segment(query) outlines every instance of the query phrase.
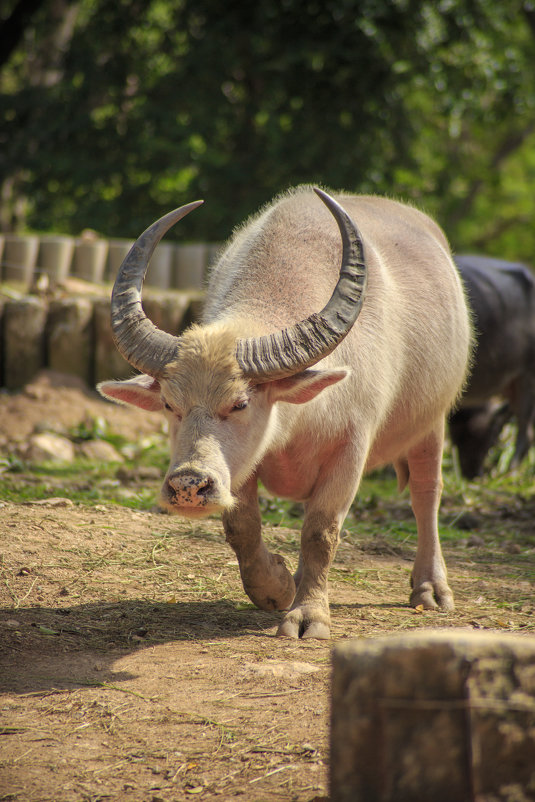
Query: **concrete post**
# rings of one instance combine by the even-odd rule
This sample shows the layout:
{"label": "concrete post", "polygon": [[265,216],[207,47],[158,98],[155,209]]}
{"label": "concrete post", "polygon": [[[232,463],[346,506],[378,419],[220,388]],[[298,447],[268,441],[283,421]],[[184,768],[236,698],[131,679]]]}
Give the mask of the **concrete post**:
{"label": "concrete post", "polygon": [[26,235],[5,234],[2,260],[3,264],[2,276],[2,280],[8,282],[17,282],[29,285],[31,282],[36,263],[39,246],[39,237],[36,235]]}
{"label": "concrete post", "polygon": [[66,279],[69,274],[74,252],[74,239],[66,236],[43,236],[40,240],[37,268],[47,274],[51,279],[59,281]]}

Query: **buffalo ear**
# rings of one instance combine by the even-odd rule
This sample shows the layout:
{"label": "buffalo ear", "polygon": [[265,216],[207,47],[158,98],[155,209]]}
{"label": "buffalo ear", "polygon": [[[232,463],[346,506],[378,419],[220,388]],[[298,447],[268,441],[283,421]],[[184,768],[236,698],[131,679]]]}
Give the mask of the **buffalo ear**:
{"label": "buffalo ear", "polygon": [[154,411],[161,410],[163,406],[160,393],[160,385],[158,381],[150,376],[143,374],[124,381],[105,381],[98,384],[96,389],[105,397],[117,401],[121,403],[133,405],[148,411]]}
{"label": "buffalo ear", "polygon": [[265,387],[270,395],[270,400],[274,402],[279,401],[296,404],[305,403],[313,399],[326,388],[343,380],[350,374],[349,368],[337,368],[330,370],[307,370],[292,376],[266,383]]}

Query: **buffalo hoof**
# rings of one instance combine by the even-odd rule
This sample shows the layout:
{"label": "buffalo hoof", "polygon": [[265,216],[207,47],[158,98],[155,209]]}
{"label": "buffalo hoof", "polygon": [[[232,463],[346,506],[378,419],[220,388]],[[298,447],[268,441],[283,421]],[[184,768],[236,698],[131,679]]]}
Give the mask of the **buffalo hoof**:
{"label": "buffalo hoof", "polygon": [[245,591],[253,603],[261,609],[268,610],[288,610],[294,599],[296,590],[293,578],[286,566],[283,558],[279,555],[271,554],[266,551],[264,563],[253,563],[252,567],[246,568],[241,567],[242,580]]}
{"label": "buffalo hoof", "polygon": [[329,619],[323,611],[313,610],[307,607],[298,607],[291,611],[285,616],[278,629],[277,634],[278,637],[286,637],[294,639],[303,638],[313,638],[322,640],[326,640],[330,639],[330,624]]}
{"label": "buffalo hoof", "polygon": [[444,612],[448,612],[454,610],[454,604],[453,595],[448,585],[444,581],[434,582],[427,581],[421,583],[418,587],[414,588],[411,593],[409,602],[412,607],[422,607],[426,610],[440,610]]}

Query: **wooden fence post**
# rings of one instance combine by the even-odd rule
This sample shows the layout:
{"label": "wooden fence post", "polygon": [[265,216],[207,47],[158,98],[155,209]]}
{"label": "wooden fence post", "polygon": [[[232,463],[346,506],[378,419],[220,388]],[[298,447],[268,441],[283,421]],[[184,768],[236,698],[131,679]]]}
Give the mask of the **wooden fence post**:
{"label": "wooden fence post", "polygon": [[47,317],[47,301],[32,296],[28,296],[20,300],[6,301],[4,308],[3,343],[4,385],[9,390],[19,389],[32,379],[37,372],[45,366],[45,328]]}
{"label": "wooden fence post", "polygon": [[333,653],[331,732],[331,802],[492,802],[527,802],[535,799],[535,638],[443,629],[372,639],[364,639],[337,646]]}
{"label": "wooden fence post", "polygon": [[131,377],[135,371],[123,357],[119,354],[114,341],[111,327],[110,310],[110,298],[99,298],[94,300],[94,369],[93,384],[109,379],[122,379]]}
{"label": "wooden fence post", "polygon": [[92,384],[93,374],[93,299],[82,297],[72,297],[55,300],[51,302],[47,324],[47,364],[49,368],[58,372],[75,375],[82,379],[88,384]]}

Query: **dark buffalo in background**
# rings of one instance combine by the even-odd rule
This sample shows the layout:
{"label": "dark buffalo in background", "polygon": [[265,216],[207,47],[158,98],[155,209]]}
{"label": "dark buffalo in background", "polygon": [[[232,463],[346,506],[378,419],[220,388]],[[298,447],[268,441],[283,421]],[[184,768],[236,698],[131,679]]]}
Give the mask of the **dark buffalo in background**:
{"label": "dark buffalo in background", "polygon": [[535,279],[526,265],[481,256],[459,255],[455,260],[465,287],[472,312],[476,338],[472,372],[458,408],[450,417],[449,425],[452,444],[458,448],[460,467],[463,475],[469,479],[482,474],[485,459],[489,450],[497,441],[503,427],[508,420],[514,419],[518,429],[514,453],[508,468],[515,468],[526,455],[532,441],[532,427],[535,410]]}

